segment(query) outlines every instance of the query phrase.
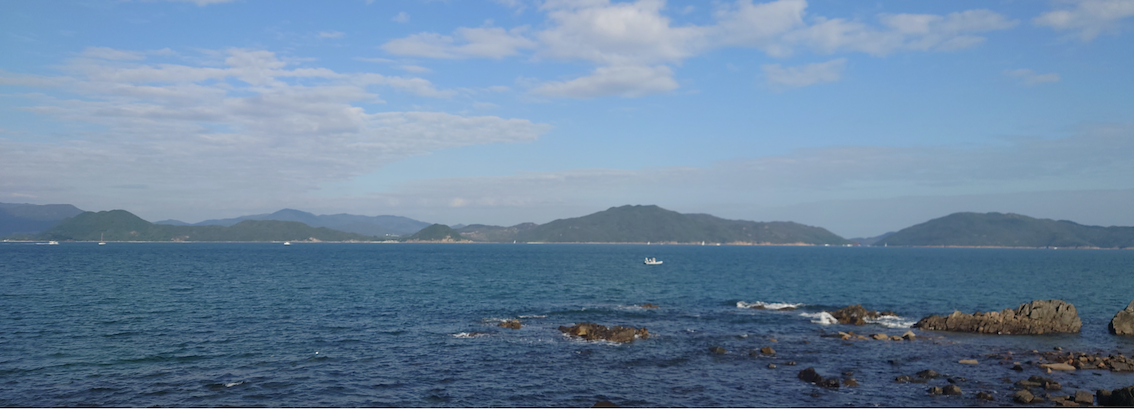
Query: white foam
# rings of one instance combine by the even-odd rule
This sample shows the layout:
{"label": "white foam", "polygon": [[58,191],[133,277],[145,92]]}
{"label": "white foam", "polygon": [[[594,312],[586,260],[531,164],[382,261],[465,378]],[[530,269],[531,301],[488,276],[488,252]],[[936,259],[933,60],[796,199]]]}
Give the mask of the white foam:
{"label": "white foam", "polygon": [[231,387],[243,384],[244,383],[246,383],[243,381],[241,381],[239,382],[226,383],[225,386],[226,387]]}
{"label": "white foam", "polygon": [[461,332],[463,333],[452,334],[453,337],[458,338],[475,338],[473,337],[488,335],[484,333],[475,333]]}
{"label": "white foam", "polygon": [[799,303],[766,303],[761,301],[757,301],[753,303],[749,303],[742,301],[740,301],[736,304],[738,308],[750,308],[763,307],[770,310],[777,310],[787,308],[798,308],[807,304]]}
{"label": "white foam", "polygon": [[800,315],[808,318],[812,318],[811,322],[817,324],[826,325],[837,324],[838,320],[829,313],[824,311],[817,313],[801,313]]}
{"label": "white foam", "polygon": [[866,323],[875,324],[890,328],[911,328],[917,321],[903,318],[899,316],[891,316],[887,315],[872,319],[872,318],[863,319]]}

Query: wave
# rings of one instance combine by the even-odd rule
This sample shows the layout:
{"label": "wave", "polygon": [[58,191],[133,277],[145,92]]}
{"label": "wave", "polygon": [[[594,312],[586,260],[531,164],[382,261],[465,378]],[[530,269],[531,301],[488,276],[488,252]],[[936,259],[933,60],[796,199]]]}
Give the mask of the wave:
{"label": "wave", "polygon": [[863,320],[867,323],[880,325],[889,328],[911,328],[916,322],[916,320],[912,320],[897,316],[881,316],[877,318],[867,318]]}
{"label": "wave", "polygon": [[224,386],[227,387],[231,387],[243,384],[246,382],[244,381],[239,381],[241,382],[237,382],[225,383]]}
{"label": "wave", "polygon": [[546,318],[548,316],[546,315],[520,315],[519,318],[524,319],[542,318]]}
{"label": "wave", "polygon": [[837,324],[838,320],[829,313],[825,311],[822,311],[817,313],[801,313],[800,316],[811,318],[811,322],[817,324],[826,325]]}
{"label": "wave", "polygon": [[763,309],[776,310],[787,308],[798,308],[805,305],[804,303],[767,303],[760,301],[749,303],[742,301],[738,301],[735,305],[739,308],[758,308],[763,307]]}
{"label": "wave", "polygon": [[487,333],[473,332],[460,332],[462,333],[452,334],[453,337],[458,338],[472,338],[480,336],[488,335]]}

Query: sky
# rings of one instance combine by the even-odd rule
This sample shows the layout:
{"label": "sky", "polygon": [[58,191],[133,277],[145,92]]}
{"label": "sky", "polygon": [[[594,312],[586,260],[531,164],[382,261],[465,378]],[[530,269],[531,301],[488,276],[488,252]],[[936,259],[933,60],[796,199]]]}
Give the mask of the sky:
{"label": "sky", "polygon": [[236,0],[142,1],[8,1],[0,2],[0,203],[73,204],[84,210],[126,209],[150,221],[172,219],[193,222],[294,208],[319,214],[399,215],[435,223],[510,225],[575,217],[626,204],[654,204],[674,211],[756,221],[784,220],[820,226],[845,237],[869,237],[961,211],[1009,212],[1094,225],[1134,225],[1134,0],[833,1],[829,0],[612,1],[608,0],[350,0],[328,2]]}

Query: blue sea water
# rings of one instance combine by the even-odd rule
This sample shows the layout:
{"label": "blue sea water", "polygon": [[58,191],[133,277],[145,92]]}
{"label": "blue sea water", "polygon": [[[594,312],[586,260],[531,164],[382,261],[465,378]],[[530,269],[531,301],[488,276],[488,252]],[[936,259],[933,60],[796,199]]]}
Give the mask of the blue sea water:
{"label": "blue sea water", "polygon": [[[965,406],[1010,404],[1011,382],[1037,374],[1057,378],[1068,392],[1134,385],[1134,374],[1091,371],[1045,374],[1032,367],[1020,374],[985,356],[1012,350],[1026,360],[1031,349],[1130,354],[1134,340],[1107,334],[1106,323],[1134,297],[1134,252],[1091,250],[598,245],[427,244],[351,244],[109,243],[66,243],[56,246],[0,243],[0,406],[13,406],[586,406],[606,399],[622,406]],[[919,342],[847,341],[821,336],[838,331],[900,335],[908,324],[925,315],[1009,309],[1033,299],[1061,299],[1076,305],[1083,322],[1083,333],[1070,335],[1000,336],[917,331]],[[557,327],[580,322],[646,327],[652,336],[626,344],[578,341],[562,335]],[[859,326],[814,324],[816,315],[852,304],[899,313],[905,322]],[[925,384],[896,384],[892,379],[926,368],[950,375],[964,391],[963,396],[928,396],[925,387],[946,384],[944,378]],[[862,386],[828,390],[797,380],[796,373],[809,366],[826,376],[853,376]],[[739,308],[760,302],[801,304],[793,312]],[[517,331],[495,326],[503,319],[520,319],[525,326]],[[991,403],[973,398],[978,390],[994,393]],[[748,354],[765,346],[774,347],[776,355]],[[664,265],[644,266],[645,257],[657,257]],[[956,363],[970,357],[982,360],[978,366]],[[725,355],[708,352],[715,345],[727,349]]]}

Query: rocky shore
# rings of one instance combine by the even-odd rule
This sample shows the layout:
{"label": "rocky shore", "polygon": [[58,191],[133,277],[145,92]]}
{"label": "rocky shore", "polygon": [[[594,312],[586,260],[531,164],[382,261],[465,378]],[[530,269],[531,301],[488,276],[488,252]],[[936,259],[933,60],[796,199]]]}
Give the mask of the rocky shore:
{"label": "rocky shore", "polygon": [[996,312],[965,314],[958,311],[946,316],[934,315],[920,319],[913,327],[925,330],[952,331],[991,334],[1024,334],[1035,335],[1057,333],[1076,333],[1080,331],[1082,324],[1074,306],[1061,300],[1036,300],[1024,304],[1015,309],[1006,309]]}

